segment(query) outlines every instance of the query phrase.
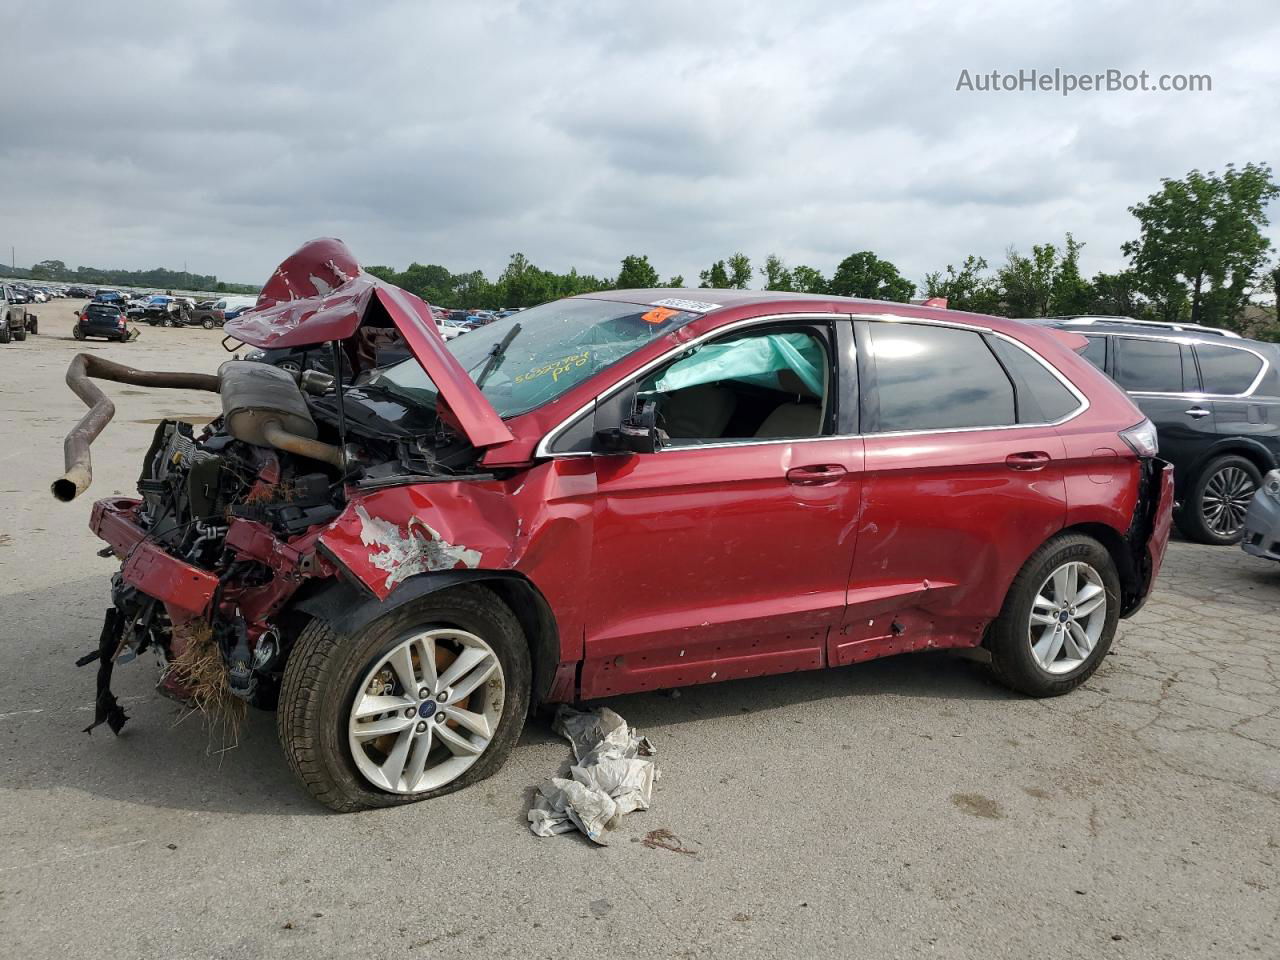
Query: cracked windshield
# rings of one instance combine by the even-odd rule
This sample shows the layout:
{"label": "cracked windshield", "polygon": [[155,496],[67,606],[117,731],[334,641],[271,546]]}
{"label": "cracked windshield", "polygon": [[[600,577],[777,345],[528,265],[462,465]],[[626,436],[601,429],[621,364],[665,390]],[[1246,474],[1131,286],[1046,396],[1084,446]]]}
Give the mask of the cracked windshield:
{"label": "cracked windshield", "polygon": [[[592,375],[657,338],[695,318],[698,314],[663,306],[588,299],[568,299],[524,310],[488,325],[470,335],[453,340],[447,345],[502,418],[523,414],[553,400]],[[409,359],[375,376],[371,382],[414,401],[433,404],[437,390],[417,360]]]}

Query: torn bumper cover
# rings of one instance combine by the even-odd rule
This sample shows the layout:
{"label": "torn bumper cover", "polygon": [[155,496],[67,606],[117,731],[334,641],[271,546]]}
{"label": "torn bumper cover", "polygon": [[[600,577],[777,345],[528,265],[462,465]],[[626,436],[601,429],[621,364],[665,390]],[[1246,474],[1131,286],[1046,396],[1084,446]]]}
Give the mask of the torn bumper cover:
{"label": "torn bumper cover", "polygon": [[1162,564],[1171,531],[1174,496],[1173,464],[1157,458],[1151,458],[1142,462],[1138,499],[1132,523],[1124,538],[1128,551],[1120,562],[1122,583],[1121,616],[1126,618],[1134,615],[1145,605]]}

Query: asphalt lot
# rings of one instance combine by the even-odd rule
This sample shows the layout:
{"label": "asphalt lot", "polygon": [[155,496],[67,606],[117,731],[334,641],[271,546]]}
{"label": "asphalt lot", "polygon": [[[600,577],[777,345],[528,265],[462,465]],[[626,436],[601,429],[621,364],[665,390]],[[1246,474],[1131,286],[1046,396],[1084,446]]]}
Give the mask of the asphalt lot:
{"label": "asphalt lot", "polygon": [[[1234,550],[1173,543],[1155,597],[1136,619],[1122,624],[1113,654],[1085,688],[1053,701],[1024,700],[993,685],[978,665],[944,654],[897,658],[839,670],[747,681],[606,701],[657,743],[662,774],[652,810],[625,818],[604,850],[577,836],[535,839],[524,822],[531,790],[569,755],[544,721],[532,722],[504,770],[462,794],[399,809],[337,817],[312,802],[286,769],[270,715],[254,714],[238,748],[210,756],[208,732],[152,691],[156,671],[147,659],[119,668],[115,687],[133,718],[122,737],[79,732],[91,719],[93,672],[72,662],[94,646],[113,567],[85,526],[93,496],[130,492],[157,418],[213,414],[211,395],[107,386],[118,414],[94,448],[95,486],[72,505],[53,502],[47,486],[61,471],[61,438],[84,409],[61,381],[73,353],[87,348],[144,368],[213,371],[224,356],[217,331],[146,328],[134,344],[74,343],[69,334],[73,301],[40,305],[41,335],[0,348],[0,806],[0,955],[28,958],[517,956],[1174,957],[1280,957],[1280,568]],[[646,833],[669,829],[686,853],[645,845]]]}

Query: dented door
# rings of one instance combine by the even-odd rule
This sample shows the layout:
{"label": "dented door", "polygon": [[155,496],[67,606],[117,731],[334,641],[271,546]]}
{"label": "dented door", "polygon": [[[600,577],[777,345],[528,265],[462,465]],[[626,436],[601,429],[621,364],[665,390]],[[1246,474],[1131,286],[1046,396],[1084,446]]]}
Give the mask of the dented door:
{"label": "dented door", "polygon": [[824,666],[827,631],[840,621],[853,551],[864,447],[860,437],[829,438],[666,450],[658,453],[594,458],[597,481],[593,559],[588,587],[588,629],[581,685],[584,698]]}

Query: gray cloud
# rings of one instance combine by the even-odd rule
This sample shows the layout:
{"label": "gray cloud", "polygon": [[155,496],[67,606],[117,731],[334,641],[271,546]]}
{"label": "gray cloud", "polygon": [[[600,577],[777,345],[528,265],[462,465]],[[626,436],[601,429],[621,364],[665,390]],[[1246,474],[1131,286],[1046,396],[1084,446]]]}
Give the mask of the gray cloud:
{"label": "gray cloud", "polygon": [[[301,241],[323,233],[342,236],[365,263],[436,262],[495,273],[516,249],[548,268],[612,274],[625,253],[646,252],[661,273],[693,276],[710,262],[741,248],[760,262],[768,251],[830,271],[848,252],[873,248],[914,278],[972,252],[998,260],[1006,247],[1059,239],[1068,229],[1084,242],[1087,269],[1114,268],[1135,225],[1125,209],[1156,188],[1160,177],[1277,156],[1274,111],[1280,31],[1270,0],[1166,6],[1140,2],[1015,4],[1008,2],[604,3],[515,0],[501,3],[297,4],[209,0],[78,6],[74,15],[47,3],[20,3],[8,21],[0,72],[0,246],[16,245],[20,264],[55,256],[74,264],[141,267],[181,263],[234,280],[259,280]],[[1209,94],[980,94],[954,91],[959,72],[1058,67],[1079,73],[1116,69],[1213,74]]]}

